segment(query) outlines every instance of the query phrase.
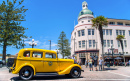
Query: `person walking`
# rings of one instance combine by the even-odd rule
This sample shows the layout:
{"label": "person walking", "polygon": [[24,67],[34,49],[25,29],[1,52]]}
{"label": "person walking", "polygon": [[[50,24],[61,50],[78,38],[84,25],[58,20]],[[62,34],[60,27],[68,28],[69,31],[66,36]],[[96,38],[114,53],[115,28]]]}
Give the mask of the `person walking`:
{"label": "person walking", "polygon": [[87,67],[87,60],[86,58],[85,63],[86,69]]}
{"label": "person walking", "polygon": [[90,71],[92,70],[93,71],[92,63],[93,61],[91,57],[90,57],[89,61],[89,65]]}
{"label": "person walking", "polygon": [[97,59],[94,55],[94,63],[95,71],[97,71]]}
{"label": "person walking", "polygon": [[100,57],[99,64],[99,72],[101,68],[101,72],[102,70],[102,66],[103,62],[102,57]]}

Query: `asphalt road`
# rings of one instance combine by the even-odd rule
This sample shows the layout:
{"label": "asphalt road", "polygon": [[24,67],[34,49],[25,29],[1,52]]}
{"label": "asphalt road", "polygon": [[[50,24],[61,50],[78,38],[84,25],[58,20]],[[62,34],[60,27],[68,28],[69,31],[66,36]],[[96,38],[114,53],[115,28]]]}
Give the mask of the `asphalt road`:
{"label": "asphalt road", "polygon": [[[119,81],[130,81],[130,67],[113,67],[109,68],[105,67],[106,70],[104,71],[89,71],[89,68],[85,68],[85,66],[82,66],[82,67],[85,71],[84,73],[83,71],[80,78],[69,78],[63,75],[53,76],[55,75],[45,75],[43,76],[39,75],[40,76],[34,76],[32,79],[32,81],[44,81],[42,80],[47,81],[51,81],[53,80],[58,81],[56,80],[61,81],[84,81],[88,80],[86,81],[92,80],[103,81],[107,81],[111,80],[114,81],[112,80]],[[5,67],[1,68],[0,69],[0,81],[17,81],[21,80],[18,76],[18,74],[13,74],[9,73],[7,68]]]}

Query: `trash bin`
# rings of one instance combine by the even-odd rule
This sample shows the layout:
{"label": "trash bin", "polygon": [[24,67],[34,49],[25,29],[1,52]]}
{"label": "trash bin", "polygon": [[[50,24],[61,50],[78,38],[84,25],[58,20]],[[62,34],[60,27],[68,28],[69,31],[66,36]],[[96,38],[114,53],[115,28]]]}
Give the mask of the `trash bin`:
{"label": "trash bin", "polygon": [[107,67],[110,67],[110,63],[107,63]]}

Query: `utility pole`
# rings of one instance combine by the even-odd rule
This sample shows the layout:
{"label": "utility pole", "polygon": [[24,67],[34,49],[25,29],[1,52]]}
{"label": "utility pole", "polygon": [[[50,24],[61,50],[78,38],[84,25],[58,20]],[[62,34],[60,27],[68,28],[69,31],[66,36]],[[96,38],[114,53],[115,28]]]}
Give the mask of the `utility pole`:
{"label": "utility pole", "polygon": [[51,49],[51,40],[47,40],[50,41],[50,51]]}

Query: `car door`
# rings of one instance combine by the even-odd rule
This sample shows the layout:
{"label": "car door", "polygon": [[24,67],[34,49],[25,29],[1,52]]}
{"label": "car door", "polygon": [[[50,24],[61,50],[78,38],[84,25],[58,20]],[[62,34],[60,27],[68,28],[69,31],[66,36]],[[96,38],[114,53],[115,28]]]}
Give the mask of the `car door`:
{"label": "car door", "polygon": [[31,63],[35,68],[37,73],[38,72],[43,72],[44,67],[43,69],[44,66],[43,61],[43,52],[36,51],[32,51],[31,53],[32,55],[31,59]]}
{"label": "car door", "polygon": [[59,67],[58,63],[57,54],[50,52],[46,52],[44,56],[44,72],[58,72],[59,71]]}

